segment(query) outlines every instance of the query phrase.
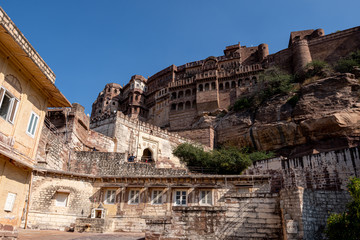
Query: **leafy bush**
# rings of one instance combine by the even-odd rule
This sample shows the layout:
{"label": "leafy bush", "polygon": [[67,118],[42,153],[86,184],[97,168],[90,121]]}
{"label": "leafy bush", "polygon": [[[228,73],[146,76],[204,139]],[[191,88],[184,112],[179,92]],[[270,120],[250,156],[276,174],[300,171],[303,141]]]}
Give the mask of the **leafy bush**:
{"label": "leafy bush", "polygon": [[275,157],[275,153],[270,151],[271,152],[259,151],[255,151],[257,152],[253,152],[249,154],[249,157],[252,162],[256,161],[261,160],[267,159]]}
{"label": "leafy bush", "polygon": [[350,74],[353,70],[353,67],[356,66],[360,66],[360,50],[358,50],[356,51],[351,53],[345,58],[338,61],[335,67],[335,70],[342,73],[350,72]]}
{"label": "leafy bush", "polygon": [[360,240],[360,179],[355,177],[350,179],[350,182],[348,186],[348,190],[353,200],[347,204],[346,211],[343,213],[335,214],[331,214],[327,220],[327,224],[325,232],[327,239],[332,240]]}
{"label": "leafy bush", "polygon": [[183,143],[173,150],[173,154],[176,156],[189,167],[202,167],[210,169],[214,172],[218,174],[239,174],[249,166],[250,166],[253,161],[274,157],[274,153],[259,152],[247,153],[247,151],[237,149],[236,147],[223,147],[219,149],[208,152],[205,152],[201,147],[192,145],[188,143]]}
{"label": "leafy bush", "polygon": [[234,103],[234,105],[233,106],[229,108],[229,110],[233,110],[237,112],[242,110],[247,109],[251,107],[252,99],[252,98],[243,97],[239,99]]}
{"label": "leafy bush", "polygon": [[263,73],[259,75],[259,79],[258,83],[257,90],[253,91],[252,95],[238,99],[234,104],[234,105],[229,107],[229,110],[240,111],[251,108],[256,108],[264,102],[275,95],[280,94],[286,94],[293,90],[294,86],[294,76],[287,73],[278,68],[269,68]]}
{"label": "leafy bush", "polygon": [[324,75],[324,71],[328,71],[331,69],[329,65],[325,62],[320,60],[313,60],[313,61],[307,64],[305,68],[306,73],[305,74],[305,79],[308,78],[316,76],[325,77]]}

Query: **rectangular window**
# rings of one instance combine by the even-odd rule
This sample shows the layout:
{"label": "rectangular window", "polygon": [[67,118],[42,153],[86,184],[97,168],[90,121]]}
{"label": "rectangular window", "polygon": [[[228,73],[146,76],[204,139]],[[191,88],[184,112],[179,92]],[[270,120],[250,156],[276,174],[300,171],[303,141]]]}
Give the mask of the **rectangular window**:
{"label": "rectangular window", "polygon": [[174,205],[179,206],[186,206],[187,204],[187,192],[183,190],[179,191],[175,191],[174,201]]}
{"label": "rectangular window", "polygon": [[56,195],[55,202],[55,206],[66,207],[67,205],[69,193],[57,192]]}
{"label": "rectangular window", "polygon": [[200,193],[200,202],[199,200],[200,205],[212,205],[212,191],[210,190],[201,190]]}
{"label": "rectangular window", "polygon": [[8,193],[4,208],[4,211],[10,212],[13,210],[14,202],[15,204],[16,195],[15,193]]}
{"label": "rectangular window", "polygon": [[140,200],[140,191],[138,190],[130,190],[129,195],[128,205],[129,204],[139,204]]}
{"label": "rectangular window", "polygon": [[106,192],[105,199],[104,203],[107,204],[113,204],[115,203],[116,191],[117,190],[107,190]]}
{"label": "rectangular window", "polygon": [[164,203],[162,201],[162,191],[160,190],[153,190],[152,193],[152,204],[156,205]]}
{"label": "rectangular window", "polygon": [[31,113],[28,125],[27,130],[26,132],[32,137],[36,136],[35,135],[36,128],[38,123],[39,116],[33,112],[31,112]]}
{"label": "rectangular window", "polygon": [[0,90],[0,117],[11,123],[14,123],[14,121],[16,114],[18,106],[19,100],[12,96],[5,88],[1,87]]}

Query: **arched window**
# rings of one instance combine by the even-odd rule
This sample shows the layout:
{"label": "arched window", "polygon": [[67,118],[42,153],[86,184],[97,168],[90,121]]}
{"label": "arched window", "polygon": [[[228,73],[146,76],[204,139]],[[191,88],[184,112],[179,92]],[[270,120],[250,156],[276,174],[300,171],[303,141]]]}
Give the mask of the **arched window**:
{"label": "arched window", "polygon": [[198,87],[199,91],[203,91],[203,85],[201,84],[200,83]]}
{"label": "arched window", "polygon": [[135,100],[138,101],[139,95],[137,94],[136,93]]}
{"label": "arched window", "polygon": [[171,110],[176,110],[176,104],[171,104]]}
{"label": "arched window", "polygon": [[205,86],[205,91],[209,91],[209,87],[210,87],[209,83],[206,83]]}
{"label": "arched window", "polygon": [[178,106],[178,110],[183,110],[183,103],[179,103]]}
{"label": "arched window", "polygon": [[182,98],[184,94],[184,92],[183,91],[179,91],[178,96],[178,98]]}
{"label": "arched window", "polygon": [[239,79],[238,82],[238,87],[242,87],[241,86],[242,79]]}
{"label": "arched window", "polygon": [[185,91],[185,95],[186,97],[191,95],[191,91],[192,90],[188,89]]}
{"label": "arched window", "polygon": [[176,92],[173,92],[171,95],[171,99],[176,99]]}
{"label": "arched window", "polygon": [[213,82],[211,84],[211,90],[216,90],[216,84],[217,83]]}
{"label": "arched window", "polygon": [[226,82],[225,85],[225,89],[229,89],[230,87],[230,86],[229,82]]}
{"label": "arched window", "polygon": [[250,84],[250,80],[251,79],[247,78],[245,80],[245,86],[249,86]]}
{"label": "arched window", "polygon": [[236,88],[236,83],[237,82],[233,81],[231,83],[231,88]]}
{"label": "arched window", "polygon": [[141,156],[141,161],[144,162],[149,163],[153,162],[154,158],[153,160],[152,152],[149,148],[145,148],[147,149],[144,149],[142,157]]}
{"label": "arched window", "polygon": [[193,95],[197,94],[196,93],[196,89],[193,89],[192,94]]}
{"label": "arched window", "polygon": [[223,90],[223,83],[220,83],[219,86],[219,90]]}
{"label": "arched window", "polygon": [[191,105],[190,101],[187,101],[185,104],[185,109],[191,109]]}

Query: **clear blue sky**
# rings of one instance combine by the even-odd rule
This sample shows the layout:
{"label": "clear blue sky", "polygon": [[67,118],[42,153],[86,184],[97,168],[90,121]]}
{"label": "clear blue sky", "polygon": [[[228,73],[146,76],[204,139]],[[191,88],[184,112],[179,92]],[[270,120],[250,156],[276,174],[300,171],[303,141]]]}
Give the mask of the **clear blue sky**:
{"label": "clear blue sky", "polygon": [[71,102],[78,102],[86,108],[85,112],[90,113],[92,103],[107,83],[113,82],[123,84],[127,83],[132,75],[139,74],[148,77],[172,64],[178,65],[202,59],[212,55],[217,56],[222,55],[225,46],[239,43],[248,46],[256,46],[261,43],[268,43],[271,54],[287,47],[290,31],[323,28],[326,34],[360,25],[360,0],[301,0],[297,1],[287,0],[265,0],[261,1],[223,0],[183,0],[179,1],[171,0],[128,0],[0,0],[0,5],[7,13],[50,67],[56,74],[56,85]]}

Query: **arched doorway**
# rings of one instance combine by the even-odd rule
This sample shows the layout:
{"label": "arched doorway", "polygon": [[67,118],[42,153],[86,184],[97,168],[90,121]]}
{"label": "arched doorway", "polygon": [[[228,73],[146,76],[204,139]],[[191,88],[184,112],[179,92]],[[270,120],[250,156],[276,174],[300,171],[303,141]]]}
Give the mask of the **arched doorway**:
{"label": "arched doorway", "polygon": [[141,158],[141,161],[144,162],[150,163],[153,162],[153,158],[151,150],[149,148],[145,148],[147,149],[144,149],[143,154]]}

